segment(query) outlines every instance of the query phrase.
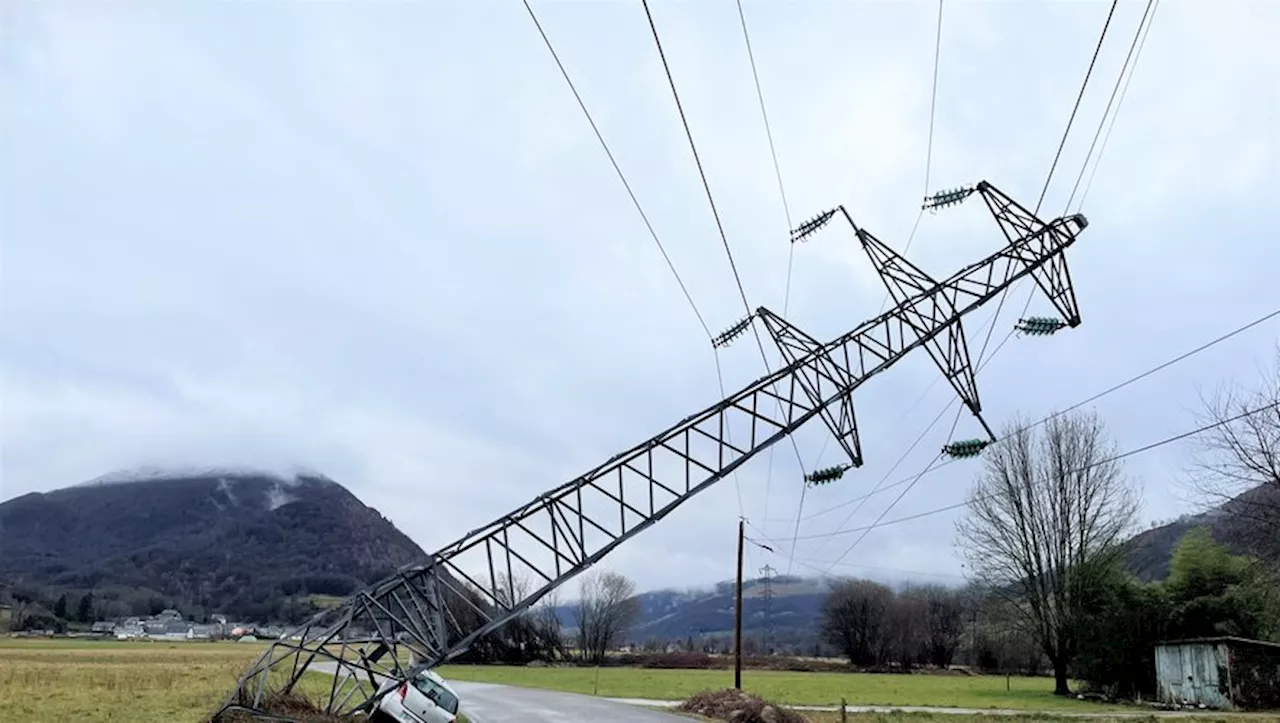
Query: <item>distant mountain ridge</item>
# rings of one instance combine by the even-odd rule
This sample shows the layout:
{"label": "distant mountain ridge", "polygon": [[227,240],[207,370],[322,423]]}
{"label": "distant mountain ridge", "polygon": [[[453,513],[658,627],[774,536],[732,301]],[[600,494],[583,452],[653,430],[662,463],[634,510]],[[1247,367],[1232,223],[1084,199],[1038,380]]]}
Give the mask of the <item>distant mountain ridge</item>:
{"label": "distant mountain ridge", "polygon": [[124,599],[152,598],[154,605],[173,605],[261,620],[302,617],[309,609],[282,610],[284,600],[316,594],[344,595],[403,565],[426,557],[422,550],[381,514],[368,507],[337,482],[315,473],[291,476],[245,470],[207,470],[183,473],[144,470],[126,474],[105,476],[84,484],[44,493],[28,493],[0,504],[0,581],[69,590],[112,588]]}
{"label": "distant mountain ridge", "polygon": [[1246,491],[1216,507],[1199,514],[1186,515],[1174,521],[1139,533],[1130,540],[1126,561],[1127,568],[1137,577],[1146,582],[1161,580],[1168,576],[1174,547],[1183,535],[1197,527],[1206,527],[1216,541],[1227,546],[1237,553],[1246,552],[1248,548],[1249,530],[1232,511],[1249,506],[1267,506],[1273,509],[1280,509],[1280,485],[1264,484]]}
{"label": "distant mountain ridge", "polygon": [[[660,590],[640,593],[640,617],[631,632],[632,642],[726,636],[732,633],[734,622],[734,586],[732,582],[722,582],[713,587],[700,590]],[[775,576],[771,582],[772,597],[767,606],[764,598],[765,582],[759,578],[744,582],[743,630],[748,635],[760,639],[768,628],[775,643],[790,642],[806,646],[814,641],[820,624],[821,608],[828,586],[823,580],[790,576]],[[1214,538],[1238,552],[1243,551],[1241,524],[1227,512],[1235,505],[1273,495],[1280,499],[1280,488],[1269,486],[1248,491],[1223,505],[1200,514],[1190,515],[1136,534],[1130,541],[1125,563],[1129,572],[1147,583],[1167,578],[1174,548],[1183,535],[1198,526],[1207,526]],[[575,625],[576,615],[571,604],[559,608],[560,619],[568,626]],[[892,586],[908,581],[903,578],[880,580]]]}
{"label": "distant mountain ridge", "polygon": [[176,480],[192,480],[226,477],[274,479],[285,485],[297,483],[301,479],[329,479],[322,474],[298,464],[280,471],[240,466],[220,466],[199,466],[177,467],[144,466],[114,471],[72,486],[79,487],[153,481]]}
{"label": "distant mountain ridge", "polygon": [[[28,493],[0,504],[0,584],[38,586],[52,592],[92,590],[106,613],[129,614],[128,608],[174,606],[198,614],[220,612],[247,619],[298,621],[313,611],[313,596],[343,596],[401,566],[426,558],[425,552],[374,509],[368,507],[336,481],[314,472],[279,473],[230,468],[206,468],[182,471],[143,469],[102,476],[86,483],[46,493]],[[639,594],[640,617],[630,636],[634,642],[726,636],[733,630],[733,583],[723,582],[700,590],[656,590]],[[775,576],[768,585],[773,595],[766,601],[763,578],[744,583],[744,630],[758,639],[768,630],[773,641],[805,644],[815,637],[827,582],[795,576]],[[1195,526],[1207,525],[1216,539],[1239,549],[1240,530],[1226,510],[1249,495],[1280,494],[1275,488],[1251,491],[1222,507],[1144,531],[1131,539],[1126,564],[1143,581],[1164,579],[1176,542]],[[577,619],[570,604],[559,608],[561,620],[571,628]]]}
{"label": "distant mountain ridge", "polygon": [[[701,589],[666,589],[644,592],[637,595],[640,610],[637,622],[629,633],[629,639],[636,643],[724,637],[731,635],[734,627],[734,582],[723,582]],[[793,576],[775,576],[766,584],[763,578],[745,580],[743,586],[743,628],[745,633],[760,639],[768,628],[773,642],[789,641],[803,644],[814,637],[822,603],[828,588],[824,581]],[[560,619],[569,628],[576,626],[577,614],[573,603],[556,608]],[[765,588],[773,592],[766,601]]]}

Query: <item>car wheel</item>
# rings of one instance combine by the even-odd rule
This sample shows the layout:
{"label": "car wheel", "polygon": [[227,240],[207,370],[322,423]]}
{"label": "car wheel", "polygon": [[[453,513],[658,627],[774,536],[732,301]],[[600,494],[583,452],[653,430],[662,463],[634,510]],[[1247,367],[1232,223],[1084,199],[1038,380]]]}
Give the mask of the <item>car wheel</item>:
{"label": "car wheel", "polygon": [[395,719],[390,715],[379,709],[374,711],[370,718],[371,723],[396,723]]}

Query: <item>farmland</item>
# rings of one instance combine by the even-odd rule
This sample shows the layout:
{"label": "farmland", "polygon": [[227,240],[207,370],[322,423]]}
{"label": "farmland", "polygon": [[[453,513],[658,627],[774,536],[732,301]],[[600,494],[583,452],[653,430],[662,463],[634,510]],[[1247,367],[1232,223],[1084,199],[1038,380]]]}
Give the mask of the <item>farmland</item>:
{"label": "farmland", "polygon": [[[1099,712],[1123,708],[1052,696],[1052,680],[1041,678],[983,676],[866,674],[748,670],[743,673],[743,689],[765,699],[784,704],[801,705],[837,705],[843,696],[850,705],[870,705],[1016,709],[1034,711]],[[446,679],[506,684],[612,697],[669,700],[683,699],[702,690],[731,687],[733,680],[732,670],[684,670],[605,667],[597,670],[589,668],[494,666],[444,666],[438,670]]]}
{"label": "farmland", "polygon": [[73,720],[126,721],[141,723],[195,722],[205,718],[234,684],[237,676],[263,646],[250,644],[146,643],[82,642],[71,640],[0,641],[0,720],[48,723]]}
{"label": "farmland", "polygon": [[[204,720],[233,686],[237,676],[265,646],[259,643],[162,643],[0,639],[0,720],[45,723],[73,720],[118,721],[134,723],[193,723]],[[745,670],[744,688],[781,703],[831,705],[844,696],[851,705],[900,705],[1016,709],[1099,714],[1101,720],[1117,708],[1052,697],[1045,679],[923,675],[886,675]],[[597,688],[601,696],[664,699],[680,698],[704,689],[730,686],[732,671],[611,668],[595,669],[488,666],[446,666],[439,671],[450,679],[501,683],[590,694]],[[850,720],[913,723],[939,719],[955,720],[952,716],[858,714]],[[304,694],[327,688],[327,678],[316,674],[303,679]],[[810,713],[814,723],[827,723],[839,719],[830,713]],[[980,715],[961,719],[967,723],[989,719]],[[1001,717],[1001,723],[1034,719]]]}

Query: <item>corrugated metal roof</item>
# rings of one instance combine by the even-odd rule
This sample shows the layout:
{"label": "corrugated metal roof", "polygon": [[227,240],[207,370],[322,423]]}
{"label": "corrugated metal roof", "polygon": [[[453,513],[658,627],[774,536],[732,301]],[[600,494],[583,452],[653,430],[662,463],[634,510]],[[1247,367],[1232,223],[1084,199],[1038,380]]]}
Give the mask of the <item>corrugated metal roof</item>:
{"label": "corrugated metal roof", "polygon": [[1280,649],[1280,643],[1269,642],[1232,636],[1218,636],[1214,637],[1189,638],[1157,642],[1155,647],[1166,646],[1196,644],[1208,644],[1213,645],[1220,644],[1253,645]]}

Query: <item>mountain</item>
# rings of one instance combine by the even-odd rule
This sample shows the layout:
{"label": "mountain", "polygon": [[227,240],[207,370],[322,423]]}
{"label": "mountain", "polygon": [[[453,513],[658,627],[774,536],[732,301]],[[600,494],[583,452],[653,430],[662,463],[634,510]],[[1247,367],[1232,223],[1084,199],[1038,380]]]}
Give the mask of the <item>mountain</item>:
{"label": "mountain", "polygon": [[[1208,526],[1214,538],[1238,552],[1246,551],[1247,531],[1240,519],[1261,508],[1280,510],[1280,487],[1271,485],[1251,490],[1205,513],[1186,516],[1137,534],[1131,540],[1125,564],[1130,571],[1144,581],[1163,580],[1168,574],[1173,551],[1181,537],[1197,526]],[[734,584],[723,581],[709,590],[658,590],[638,594],[640,610],[637,622],[629,635],[633,642],[642,643],[649,640],[670,641],[731,636],[734,624]],[[743,627],[748,636],[759,638],[764,634],[767,620],[771,624],[770,641],[807,647],[814,641],[819,626],[821,605],[829,587],[824,580],[777,575],[769,585],[772,595],[766,606],[764,580],[744,581]],[[576,623],[576,612],[571,604],[558,608],[560,619],[571,629]],[[902,577],[880,581],[895,587],[910,581]]]}
{"label": "mountain", "polygon": [[1183,516],[1174,521],[1139,533],[1130,540],[1126,561],[1129,571],[1143,581],[1163,580],[1169,573],[1173,550],[1184,534],[1197,527],[1206,526],[1214,539],[1238,554],[1248,552],[1256,540],[1251,533],[1249,520],[1269,517],[1280,512],[1280,485],[1265,484],[1250,489],[1218,506],[1199,514]]}
{"label": "mountain", "polygon": [[[639,615],[629,634],[630,640],[640,643],[650,640],[667,641],[731,636],[734,628],[734,583],[722,582],[709,589],[687,590],[668,589],[645,592],[638,595]],[[786,642],[804,645],[813,642],[822,601],[829,587],[825,581],[791,576],[774,576],[767,585],[763,579],[745,580],[743,587],[743,632],[757,638],[763,636],[768,623],[770,640],[779,643]],[[573,604],[557,607],[559,618],[569,628],[576,626],[577,614]],[[766,588],[772,593],[766,600]]]}
{"label": "mountain", "polygon": [[0,579],[12,586],[58,591],[93,591],[100,606],[115,614],[144,614],[147,608],[177,606],[185,612],[222,613],[252,620],[300,618],[311,610],[314,595],[344,595],[402,565],[426,557],[422,550],[381,514],[367,506],[337,482],[312,472],[289,476],[242,470],[206,470],[176,474],[148,470],[135,474],[116,474],[57,491],[26,494],[0,504]]}

